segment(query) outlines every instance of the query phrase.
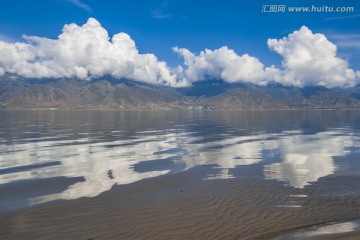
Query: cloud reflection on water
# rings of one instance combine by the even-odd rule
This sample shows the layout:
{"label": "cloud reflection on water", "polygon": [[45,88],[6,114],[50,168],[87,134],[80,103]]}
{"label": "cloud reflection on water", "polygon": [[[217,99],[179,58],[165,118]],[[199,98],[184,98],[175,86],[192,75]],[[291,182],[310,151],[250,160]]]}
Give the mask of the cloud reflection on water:
{"label": "cloud reflection on water", "polygon": [[303,188],[307,185],[318,180],[320,178],[334,173],[336,169],[333,157],[336,156],[344,156],[350,153],[349,148],[352,147],[359,147],[358,138],[353,136],[344,136],[337,132],[323,132],[310,135],[299,135],[281,139],[278,142],[283,156],[282,157],[281,162],[269,164],[264,166],[265,179],[273,179],[285,182],[296,188]]}
{"label": "cloud reflection on water", "polygon": [[[225,135],[216,140],[206,139],[199,134],[179,128],[156,131],[148,131],[138,132],[129,138],[121,139],[122,132],[114,131],[112,141],[96,141],[80,134],[76,139],[63,140],[67,135],[62,133],[51,138],[38,138],[26,139],[10,144],[0,146],[0,170],[6,173],[0,174],[0,184],[4,184],[22,180],[44,179],[56,177],[65,177],[70,178],[83,177],[84,181],[78,182],[70,186],[63,192],[41,196],[31,199],[31,203],[35,204],[60,199],[75,199],[83,197],[93,197],[111,189],[112,186],[132,183],[144,179],[187,170],[196,166],[211,166],[216,173],[202,176],[206,180],[234,178],[233,170],[242,166],[260,164],[263,168],[264,179],[281,181],[286,185],[301,189],[323,177],[333,174],[337,168],[334,162],[334,156],[348,156],[351,147],[360,147],[359,138],[354,134],[337,129],[315,133],[305,133],[301,131],[284,131],[277,133],[264,133],[242,136]],[[159,160],[167,162],[165,169],[155,164]],[[145,163],[149,163],[150,169],[145,167],[138,169]],[[45,164],[40,167],[30,167],[38,164]],[[56,161],[60,164],[46,164]]]}

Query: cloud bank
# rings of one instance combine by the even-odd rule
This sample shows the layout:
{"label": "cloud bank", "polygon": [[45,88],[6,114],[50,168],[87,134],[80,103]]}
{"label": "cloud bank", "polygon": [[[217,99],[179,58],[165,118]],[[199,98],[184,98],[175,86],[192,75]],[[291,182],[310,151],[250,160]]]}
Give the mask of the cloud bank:
{"label": "cloud bank", "polygon": [[258,59],[247,54],[240,56],[226,47],[222,47],[216,50],[208,50],[202,51],[197,55],[184,48],[173,48],[174,51],[181,55],[184,59],[184,63],[187,67],[184,73],[186,77],[189,81],[193,81],[204,80],[209,78],[222,79],[227,82],[248,82],[260,85],[265,85],[270,82],[276,82],[286,85],[303,87],[301,86],[350,87],[355,86],[360,74],[349,68],[347,61],[337,56],[337,47],[332,43],[322,34],[314,34],[307,27],[303,26],[299,30],[292,33],[282,39],[269,39],[267,42],[269,49],[277,53],[283,58],[281,67],[277,68],[273,66],[265,67]]}
{"label": "cloud bank", "polygon": [[173,50],[184,58],[184,64],[188,67],[185,71],[185,75],[188,80],[193,82],[210,78],[221,79],[227,82],[233,83],[236,82],[249,82],[261,85],[265,85],[268,81],[278,77],[279,71],[273,67],[268,68],[264,68],[264,65],[256,58],[245,54],[241,56],[237,55],[234,51],[225,46],[213,51],[208,49],[202,51],[197,55],[184,48],[173,47]]}
{"label": "cloud bank", "polygon": [[140,54],[137,49],[134,42],[127,33],[116,33],[110,40],[107,32],[95,18],[89,18],[87,22],[81,26],[74,24],[65,25],[57,39],[51,39],[33,36],[23,36],[29,43],[8,43],[0,40],[0,74],[8,73],[18,75],[27,78],[70,78],[75,77],[81,79],[98,78],[106,75],[110,75],[116,78],[125,78],[154,84],[158,84],[175,87],[179,87],[189,85],[185,79],[179,79],[175,73],[168,67],[166,63],[158,60],[154,54]]}
{"label": "cloud bank", "polygon": [[331,87],[342,86],[340,87],[353,86],[356,84],[356,72],[349,68],[347,61],[337,56],[337,47],[332,43],[322,34],[313,34],[307,27],[303,26],[297,31],[280,40],[273,39],[269,39],[267,43],[270,49],[274,51],[283,57],[282,65],[283,69],[281,83],[288,85],[302,86],[307,85],[317,85]]}
{"label": "cloud bank", "polygon": [[123,78],[154,84],[175,87],[182,87],[189,86],[193,82],[209,79],[220,79],[230,83],[240,82],[264,85],[271,82],[275,82],[289,86],[300,86],[350,87],[356,85],[360,77],[360,72],[350,69],[347,61],[337,56],[337,47],[322,34],[314,33],[305,26],[281,39],[268,39],[267,43],[270,50],[278,54],[282,57],[281,67],[266,66],[257,58],[246,54],[240,55],[226,46],[213,50],[206,49],[197,54],[185,48],[174,47],[173,51],[180,55],[184,60],[184,64],[175,68],[171,68],[164,62],[158,60],[154,54],[143,54],[139,53],[134,42],[128,34],[124,33],[115,34],[111,39],[106,31],[96,19],[91,18],[81,27],[73,23],[64,26],[60,35],[55,39],[33,36],[23,36],[27,42],[18,42],[12,43],[0,40],[0,76],[6,74],[15,75],[27,78],[76,78],[84,80],[106,76],[111,76],[118,79]]}

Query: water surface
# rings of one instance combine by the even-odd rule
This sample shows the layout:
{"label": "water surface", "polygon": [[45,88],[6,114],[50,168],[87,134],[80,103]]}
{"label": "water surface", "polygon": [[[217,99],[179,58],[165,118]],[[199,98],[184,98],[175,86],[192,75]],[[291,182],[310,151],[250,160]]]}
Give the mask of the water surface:
{"label": "water surface", "polygon": [[[116,186],[132,184],[166,176],[171,177],[195,169],[197,178],[201,182],[217,183],[219,181],[251,181],[255,183],[270,183],[282,190],[287,200],[278,201],[273,197],[272,208],[304,208],[308,199],[312,196],[331,198],[356,199],[360,194],[360,169],[360,112],[356,111],[146,111],[128,111],[40,110],[38,111],[0,111],[0,214],[19,211],[34,205],[83,198],[93,198],[111,190]],[[195,181],[189,185],[196,186],[199,182]],[[349,178],[353,184],[349,187]]]}

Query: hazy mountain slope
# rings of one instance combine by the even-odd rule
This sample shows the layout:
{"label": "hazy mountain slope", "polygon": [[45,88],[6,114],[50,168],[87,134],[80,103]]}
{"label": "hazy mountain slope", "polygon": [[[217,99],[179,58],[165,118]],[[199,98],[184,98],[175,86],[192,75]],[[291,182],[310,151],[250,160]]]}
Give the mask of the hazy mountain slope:
{"label": "hazy mountain slope", "polygon": [[269,86],[264,89],[269,95],[287,105],[292,108],[318,108],[327,109],[356,108],[360,108],[360,101],[354,98],[349,94],[345,92],[350,90],[344,90],[340,92],[322,87],[307,87],[303,88],[289,87],[278,86]]}
{"label": "hazy mountain slope", "polygon": [[264,91],[260,89],[251,87],[247,87],[243,88],[239,87],[238,88],[230,89],[218,95],[202,99],[202,104],[207,104],[215,108],[221,108],[228,109],[226,108],[235,109],[237,108],[242,109],[251,109],[255,108],[266,109],[278,108],[285,109],[289,107],[285,104],[269,95]]}
{"label": "hazy mountain slope", "polygon": [[49,107],[76,108],[152,108],[175,107],[181,94],[171,88],[157,87],[151,87],[139,84],[134,84],[131,86],[121,83],[113,85],[107,81],[97,81],[90,83],[86,83],[74,80],[60,80],[55,82],[41,84],[21,85],[16,88],[5,90],[0,99],[0,105],[4,108],[26,108]]}
{"label": "hazy mountain slope", "polygon": [[158,109],[204,108],[227,109],[333,109],[360,109],[360,100],[353,97],[360,93],[359,88],[349,89],[328,89],[321,87],[308,87],[304,88],[286,87],[275,84],[265,86],[258,86],[251,84],[231,84],[220,81],[209,81],[197,82],[191,87],[178,89],[174,88],[157,86],[125,80],[100,80],[88,82],[70,79],[54,80],[29,80],[0,78],[0,108],[17,108],[21,109],[38,108],[100,108],[123,109]]}

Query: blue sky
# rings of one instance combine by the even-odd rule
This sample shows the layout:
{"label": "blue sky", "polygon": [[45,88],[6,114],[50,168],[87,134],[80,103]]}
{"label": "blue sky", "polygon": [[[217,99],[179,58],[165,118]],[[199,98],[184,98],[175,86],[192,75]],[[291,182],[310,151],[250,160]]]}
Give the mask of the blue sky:
{"label": "blue sky", "polygon": [[[356,41],[360,39],[360,2],[356,0],[311,0],[271,0],[235,1],[225,0],[221,1],[207,0],[158,0],[146,1],[134,0],[130,1],[90,0],[71,1],[67,0],[37,0],[31,1],[14,0],[10,1],[3,1],[0,10],[0,38],[7,40],[20,40],[22,34],[41,36],[56,38],[60,33],[62,26],[67,23],[83,24],[90,17],[96,18],[108,31],[110,35],[120,32],[126,32],[134,39],[140,52],[152,52],[160,59],[166,61],[171,65],[181,61],[170,49],[174,46],[185,47],[196,52],[207,48],[214,49],[226,45],[240,54],[247,53],[258,57],[265,64],[278,64],[281,60],[276,54],[268,50],[266,43],[268,38],[281,38],[305,25],[315,32],[322,32],[335,43],[339,42],[339,55],[349,59],[350,66],[360,68],[360,60],[357,56],[360,49],[360,43],[356,45]],[[356,8],[354,13],[260,13],[263,4],[283,4],[287,6],[306,6],[317,5],[352,6]],[[353,43],[346,44],[347,40]]]}
{"label": "blue sky", "polygon": [[[118,78],[125,78],[176,87],[189,86],[192,82],[209,78],[222,79],[228,82],[250,82],[263,85],[271,81],[294,86],[317,85],[331,87],[339,87],[353,86],[360,83],[360,2],[356,0],[254,0],[245,2],[233,0],[158,0],[146,1],[134,0],[130,1],[92,0],[37,0],[31,1],[13,0],[3,1],[0,11],[0,39],[11,44],[0,44],[0,76],[5,73],[18,75],[28,78],[59,77],[75,77],[81,79],[97,78],[108,74]],[[320,8],[331,7],[350,7],[354,10],[350,12],[290,12],[291,7],[314,7]],[[57,39],[65,24],[73,23],[83,27],[76,29],[67,28],[66,41],[49,42],[43,38],[32,38],[22,39],[23,35]],[[100,37],[104,27],[111,37],[116,33],[124,32],[130,35],[130,41],[126,35],[121,35],[117,40],[123,44],[123,49],[118,49],[116,44],[109,45],[106,39]],[[271,6],[284,6],[284,12],[269,12]],[[20,41],[26,43],[25,48],[13,43]],[[153,53],[157,59],[150,55],[143,53]],[[132,44],[133,39],[136,44],[136,49]],[[200,53],[206,49],[214,50]],[[325,34],[326,38],[316,33]],[[172,48],[176,46],[176,54]],[[337,51],[332,43],[336,44]]]}

